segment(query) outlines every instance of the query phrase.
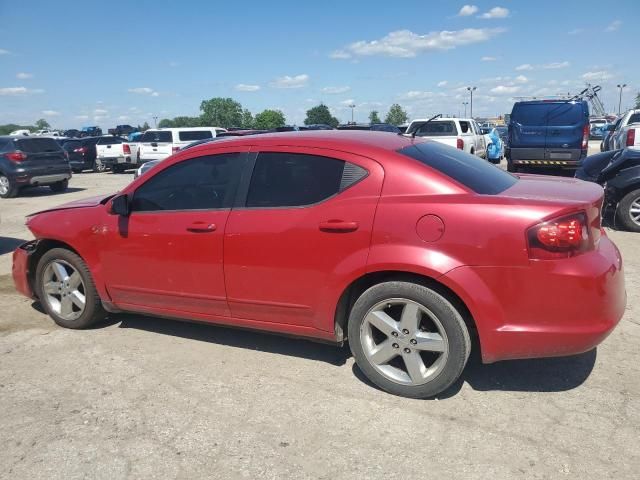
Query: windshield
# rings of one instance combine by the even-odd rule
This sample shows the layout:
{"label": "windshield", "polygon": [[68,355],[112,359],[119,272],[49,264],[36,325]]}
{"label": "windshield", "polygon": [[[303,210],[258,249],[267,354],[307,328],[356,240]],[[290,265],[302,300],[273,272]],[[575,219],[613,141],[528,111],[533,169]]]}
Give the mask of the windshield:
{"label": "windshield", "polygon": [[148,143],[152,142],[159,143],[163,142],[166,143],[172,143],[172,135],[171,131],[147,131],[141,136],[140,142],[144,142]]}

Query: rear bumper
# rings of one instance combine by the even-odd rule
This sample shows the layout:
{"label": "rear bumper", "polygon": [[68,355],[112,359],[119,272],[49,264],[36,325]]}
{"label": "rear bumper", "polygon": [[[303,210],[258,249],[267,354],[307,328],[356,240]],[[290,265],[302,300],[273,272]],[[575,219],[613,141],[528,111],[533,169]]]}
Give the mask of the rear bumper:
{"label": "rear bumper", "polygon": [[591,350],[605,339],[622,318],[626,303],[626,296],[621,256],[616,246],[603,233],[597,250],[573,258],[554,261],[531,261],[528,267],[460,267],[441,277],[456,292],[466,292],[461,295],[472,313],[478,330],[483,361],[489,363],[501,360],[573,355]]}
{"label": "rear bumper", "polygon": [[36,242],[32,241],[21,245],[13,252],[12,274],[16,290],[23,295],[29,298],[35,298],[29,279],[29,256],[36,250]]}
{"label": "rear bumper", "polygon": [[100,159],[103,164],[107,166],[119,165],[122,164],[132,164],[132,160],[130,156],[121,156],[117,157],[103,158]]}

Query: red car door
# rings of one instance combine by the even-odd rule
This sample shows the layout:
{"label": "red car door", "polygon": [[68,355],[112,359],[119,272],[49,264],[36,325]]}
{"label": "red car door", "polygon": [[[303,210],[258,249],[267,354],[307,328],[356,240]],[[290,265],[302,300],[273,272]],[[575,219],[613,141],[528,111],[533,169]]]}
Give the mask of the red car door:
{"label": "red car door", "polygon": [[225,234],[224,247],[225,275],[228,299],[233,317],[260,321],[294,325],[333,331],[333,315],[339,293],[353,275],[364,273],[375,212],[383,181],[383,168],[371,159],[336,151],[313,148],[271,147],[258,153],[244,204],[230,213]]}
{"label": "red car door", "polygon": [[193,158],[177,163],[158,172],[129,194],[131,199],[131,214],[127,217],[110,216],[107,240],[100,254],[107,289],[114,303],[121,308],[167,314],[229,316],[223,272],[223,234],[247,153],[224,153]]}

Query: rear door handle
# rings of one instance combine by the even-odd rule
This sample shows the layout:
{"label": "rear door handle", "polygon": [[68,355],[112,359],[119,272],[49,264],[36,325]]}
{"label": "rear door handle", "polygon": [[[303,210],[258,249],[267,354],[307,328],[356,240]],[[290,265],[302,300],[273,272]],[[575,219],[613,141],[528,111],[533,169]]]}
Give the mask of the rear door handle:
{"label": "rear door handle", "polygon": [[203,233],[214,232],[216,229],[216,225],[212,223],[202,222],[194,222],[186,228],[187,231],[197,233]]}
{"label": "rear door handle", "polygon": [[353,222],[337,220],[330,220],[319,223],[319,229],[324,232],[333,233],[345,233],[352,232],[357,230],[359,226],[358,222]]}

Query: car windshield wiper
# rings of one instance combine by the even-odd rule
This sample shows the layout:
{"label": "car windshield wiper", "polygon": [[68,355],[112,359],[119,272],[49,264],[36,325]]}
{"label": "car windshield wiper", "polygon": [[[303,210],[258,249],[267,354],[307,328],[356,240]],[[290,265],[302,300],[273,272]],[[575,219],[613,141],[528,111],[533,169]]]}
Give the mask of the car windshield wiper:
{"label": "car windshield wiper", "polygon": [[442,113],[439,113],[430,118],[426,121],[421,123],[415,127],[412,132],[408,133],[411,137],[415,139],[416,134],[417,130],[425,125],[430,122],[438,118],[442,117]]}

